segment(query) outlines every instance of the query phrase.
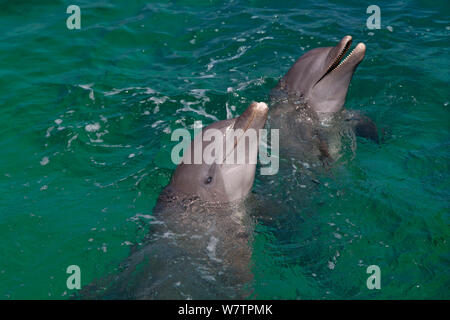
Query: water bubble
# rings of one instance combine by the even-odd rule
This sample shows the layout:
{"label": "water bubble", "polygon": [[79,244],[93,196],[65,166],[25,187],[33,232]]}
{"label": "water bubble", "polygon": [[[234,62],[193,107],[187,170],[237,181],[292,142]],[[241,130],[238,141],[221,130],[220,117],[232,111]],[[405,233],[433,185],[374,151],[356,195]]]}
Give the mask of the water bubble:
{"label": "water bubble", "polygon": [[48,164],[49,162],[49,158],[47,157],[43,157],[41,161],[40,162],[41,165],[44,166]]}
{"label": "water bubble", "polygon": [[94,132],[99,130],[100,129],[100,125],[99,123],[95,123],[93,124],[89,124],[85,126],[85,130],[89,132]]}

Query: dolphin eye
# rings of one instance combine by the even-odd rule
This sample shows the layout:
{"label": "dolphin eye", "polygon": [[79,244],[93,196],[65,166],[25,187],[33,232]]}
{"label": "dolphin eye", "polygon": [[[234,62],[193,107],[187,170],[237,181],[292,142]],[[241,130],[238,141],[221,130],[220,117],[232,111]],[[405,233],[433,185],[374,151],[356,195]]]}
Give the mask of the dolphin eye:
{"label": "dolphin eye", "polygon": [[210,176],[205,180],[205,184],[210,184],[212,181],[212,177]]}

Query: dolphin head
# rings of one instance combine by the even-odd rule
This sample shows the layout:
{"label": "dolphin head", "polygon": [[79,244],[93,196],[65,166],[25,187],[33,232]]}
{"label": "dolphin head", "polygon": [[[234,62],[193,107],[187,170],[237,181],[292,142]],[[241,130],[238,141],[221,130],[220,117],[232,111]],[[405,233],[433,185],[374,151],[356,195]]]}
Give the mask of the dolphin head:
{"label": "dolphin head", "polygon": [[352,36],[346,36],[334,47],[326,47],[316,48],[309,51],[299,58],[279,83],[279,88],[286,90],[290,93],[294,93],[304,98],[309,106],[315,111],[319,113],[338,112],[344,105],[346,96],[351,79],[357,67],[364,57],[366,48],[363,43],[359,43],[347,57],[343,59],[351,44],[352,40]]}
{"label": "dolphin head", "polygon": [[[259,139],[258,131],[263,128],[267,118],[268,106],[264,103],[258,103],[254,102],[237,118],[216,122],[203,129],[202,134],[198,134],[193,140],[183,156],[182,161],[175,170],[170,185],[176,191],[194,195],[205,201],[216,202],[231,202],[245,197],[250,191],[253,185],[256,167],[256,161]],[[200,163],[194,154],[200,150],[201,156]]]}

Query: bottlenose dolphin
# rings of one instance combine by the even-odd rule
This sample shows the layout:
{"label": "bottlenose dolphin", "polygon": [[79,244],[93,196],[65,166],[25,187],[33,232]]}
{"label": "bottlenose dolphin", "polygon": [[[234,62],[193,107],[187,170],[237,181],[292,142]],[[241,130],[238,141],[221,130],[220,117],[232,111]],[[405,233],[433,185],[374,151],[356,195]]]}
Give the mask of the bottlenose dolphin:
{"label": "bottlenose dolphin", "polygon": [[[84,290],[83,298],[124,299],[214,299],[241,298],[246,296],[251,292],[244,289],[251,280],[250,262],[253,219],[248,213],[251,202],[248,196],[254,182],[256,163],[251,161],[250,157],[258,148],[258,140],[245,139],[245,133],[252,130],[258,131],[264,127],[268,112],[268,106],[264,103],[252,103],[239,117],[214,123],[203,129],[202,134],[195,137],[173,175],[170,184],[163,189],[154,208],[150,232],[144,244],[133,249],[132,253],[120,267],[121,271],[105,280],[99,282]],[[227,134],[231,129],[240,131],[232,140],[232,150],[237,150],[243,143],[246,156],[244,163],[236,164],[225,161],[221,162],[195,164],[192,160],[196,148],[200,146],[204,149],[217,139],[229,142]],[[207,142],[203,137],[213,129],[222,134]],[[223,152],[223,158],[229,157],[231,153]]]}
{"label": "bottlenose dolphin", "polygon": [[372,120],[356,111],[350,111],[343,109],[349,85],[356,68],[364,58],[366,47],[363,43],[359,43],[347,57],[343,59],[352,44],[352,36],[346,36],[334,47],[323,47],[310,50],[299,58],[271,92],[271,103],[268,122],[270,127],[280,129],[280,149],[285,154],[309,163],[337,160],[340,156],[340,152],[342,148],[342,136],[346,134],[355,134],[378,142],[378,135],[376,127]]}

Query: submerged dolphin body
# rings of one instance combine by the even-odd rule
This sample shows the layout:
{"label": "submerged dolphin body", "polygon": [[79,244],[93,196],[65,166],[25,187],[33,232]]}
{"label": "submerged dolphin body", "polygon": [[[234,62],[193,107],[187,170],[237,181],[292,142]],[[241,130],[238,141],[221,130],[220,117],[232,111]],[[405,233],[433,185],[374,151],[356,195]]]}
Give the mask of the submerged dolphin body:
{"label": "submerged dolphin body", "polygon": [[[121,271],[86,290],[82,298],[121,299],[212,299],[241,298],[249,294],[244,288],[251,280],[250,264],[252,232],[253,223],[249,213],[251,202],[247,196],[252,187],[255,175],[256,163],[251,162],[249,156],[242,164],[222,163],[213,163],[189,164],[195,148],[201,145],[205,148],[212,143],[196,135],[182,161],[175,170],[170,183],[161,193],[155,206],[151,228],[147,241],[135,250],[120,267]],[[242,133],[263,128],[267,119],[268,109],[266,103],[253,103],[238,118],[216,122],[202,130],[203,137],[211,128],[222,133],[220,138],[226,140],[226,133],[231,129],[242,129]],[[241,133],[233,142],[234,150],[244,143],[247,157],[258,149],[258,140],[247,143]],[[225,159],[230,154],[224,153]]]}
{"label": "submerged dolphin body", "polygon": [[340,157],[340,153],[343,134],[355,134],[378,142],[378,135],[376,126],[370,119],[357,112],[344,110],[344,104],[350,82],[357,67],[364,57],[366,48],[363,43],[359,43],[351,53],[343,60],[344,56],[350,47],[352,40],[351,36],[346,36],[334,47],[327,47],[317,48],[309,51],[299,58],[271,92],[271,104],[268,123],[270,127],[280,129],[280,147],[286,155],[311,163],[327,160],[335,160]]}

